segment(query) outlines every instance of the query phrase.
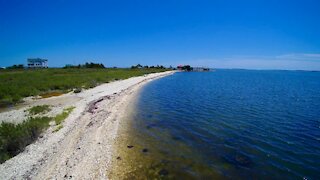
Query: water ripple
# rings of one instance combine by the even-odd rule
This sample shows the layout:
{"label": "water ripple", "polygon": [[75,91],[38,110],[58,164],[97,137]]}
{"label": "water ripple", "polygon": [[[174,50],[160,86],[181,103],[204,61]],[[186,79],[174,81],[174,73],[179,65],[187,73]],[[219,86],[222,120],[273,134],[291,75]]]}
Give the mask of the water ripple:
{"label": "water ripple", "polygon": [[[218,70],[210,73],[179,73],[152,82],[145,87],[138,102],[138,110],[136,118],[137,133],[150,137],[143,143],[158,144],[159,151],[167,151],[167,155],[175,160],[175,172],[186,172],[195,177],[206,177],[208,171],[213,169],[224,177],[246,179],[284,178],[293,179],[306,177],[310,179],[319,179],[320,155],[320,73],[293,71],[257,71],[235,70]],[[178,168],[185,163],[187,159],[195,164],[186,168]],[[176,156],[186,157],[179,160],[175,159]]]}

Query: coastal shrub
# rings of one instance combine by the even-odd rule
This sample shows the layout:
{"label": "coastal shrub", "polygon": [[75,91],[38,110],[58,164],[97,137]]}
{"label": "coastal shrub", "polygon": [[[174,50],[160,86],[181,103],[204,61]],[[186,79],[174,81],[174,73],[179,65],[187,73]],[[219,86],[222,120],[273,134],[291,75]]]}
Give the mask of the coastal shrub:
{"label": "coastal shrub", "polygon": [[39,106],[34,106],[29,109],[28,110],[30,115],[44,114],[45,113],[50,111],[51,109],[49,105],[37,105]]}
{"label": "coastal shrub", "polygon": [[92,88],[97,86],[98,84],[99,83],[95,80],[92,80],[88,82],[85,86],[87,88]]}
{"label": "coastal shrub", "polygon": [[56,124],[57,125],[61,124],[69,115],[75,107],[68,107],[70,108],[65,108],[62,113],[57,115],[54,119]]}
{"label": "coastal shrub", "polygon": [[23,69],[24,67],[24,65],[22,64],[17,64],[19,65],[15,65],[7,67],[7,69]]}
{"label": "coastal shrub", "polygon": [[83,90],[80,88],[76,88],[76,90],[75,88],[73,92],[75,93],[79,93]]}
{"label": "coastal shrub", "polygon": [[26,146],[30,144],[37,139],[42,132],[49,127],[49,123],[52,119],[48,117],[37,117],[35,118],[30,118],[23,122],[24,123],[16,124],[2,122],[0,126],[0,163],[2,163],[14,156],[23,151]]}

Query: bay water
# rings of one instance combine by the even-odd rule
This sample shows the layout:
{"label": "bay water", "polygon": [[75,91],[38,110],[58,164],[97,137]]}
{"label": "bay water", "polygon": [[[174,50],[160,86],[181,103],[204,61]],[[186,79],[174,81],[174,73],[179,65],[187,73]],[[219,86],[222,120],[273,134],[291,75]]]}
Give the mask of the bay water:
{"label": "bay water", "polygon": [[247,70],[217,70],[212,72],[178,72],[172,75],[150,82],[141,90],[134,104],[135,108],[130,114],[130,122],[125,143],[125,155],[120,156],[122,173],[129,179],[135,178],[188,179],[320,179],[320,72],[296,71],[269,71]]}

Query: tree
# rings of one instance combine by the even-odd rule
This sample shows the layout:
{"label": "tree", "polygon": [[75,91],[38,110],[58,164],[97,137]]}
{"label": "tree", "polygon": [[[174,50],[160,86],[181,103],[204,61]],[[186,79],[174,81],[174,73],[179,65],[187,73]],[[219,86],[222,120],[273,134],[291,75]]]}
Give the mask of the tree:
{"label": "tree", "polygon": [[105,67],[102,63],[98,64],[100,63],[95,63],[89,62],[91,63],[85,62],[87,63],[80,65],[82,64],[76,65],[71,65],[69,64],[65,65],[64,69],[65,68],[98,68],[96,69],[101,68],[105,68]]}
{"label": "tree", "polygon": [[143,66],[140,64],[135,65],[137,66],[132,65],[134,66],[131,66],[131,70],[132,69],[142,68]]}
{"label": "tree", "polygon": [[7,67],[7,69],[23,69],[24,67],[24,65],[22,64],[17,64],[19,65],[15,65]]}
{"label": "tree", "polygon": [[181,65],[177,67],[178,69],[186,71],[192,71],[193,69],[190,65],[186,65],[182,66]]}

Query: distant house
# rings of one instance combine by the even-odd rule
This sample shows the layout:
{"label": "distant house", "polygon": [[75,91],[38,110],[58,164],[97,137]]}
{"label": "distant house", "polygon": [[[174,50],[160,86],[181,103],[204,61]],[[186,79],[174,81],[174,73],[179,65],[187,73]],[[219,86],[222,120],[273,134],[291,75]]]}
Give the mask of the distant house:
{"label": "distant house", "polygon": [[27,58],[28,64],[28,68],[48,68],[48,61],[47,59],[35,58],[29,58],[28,60]]}

